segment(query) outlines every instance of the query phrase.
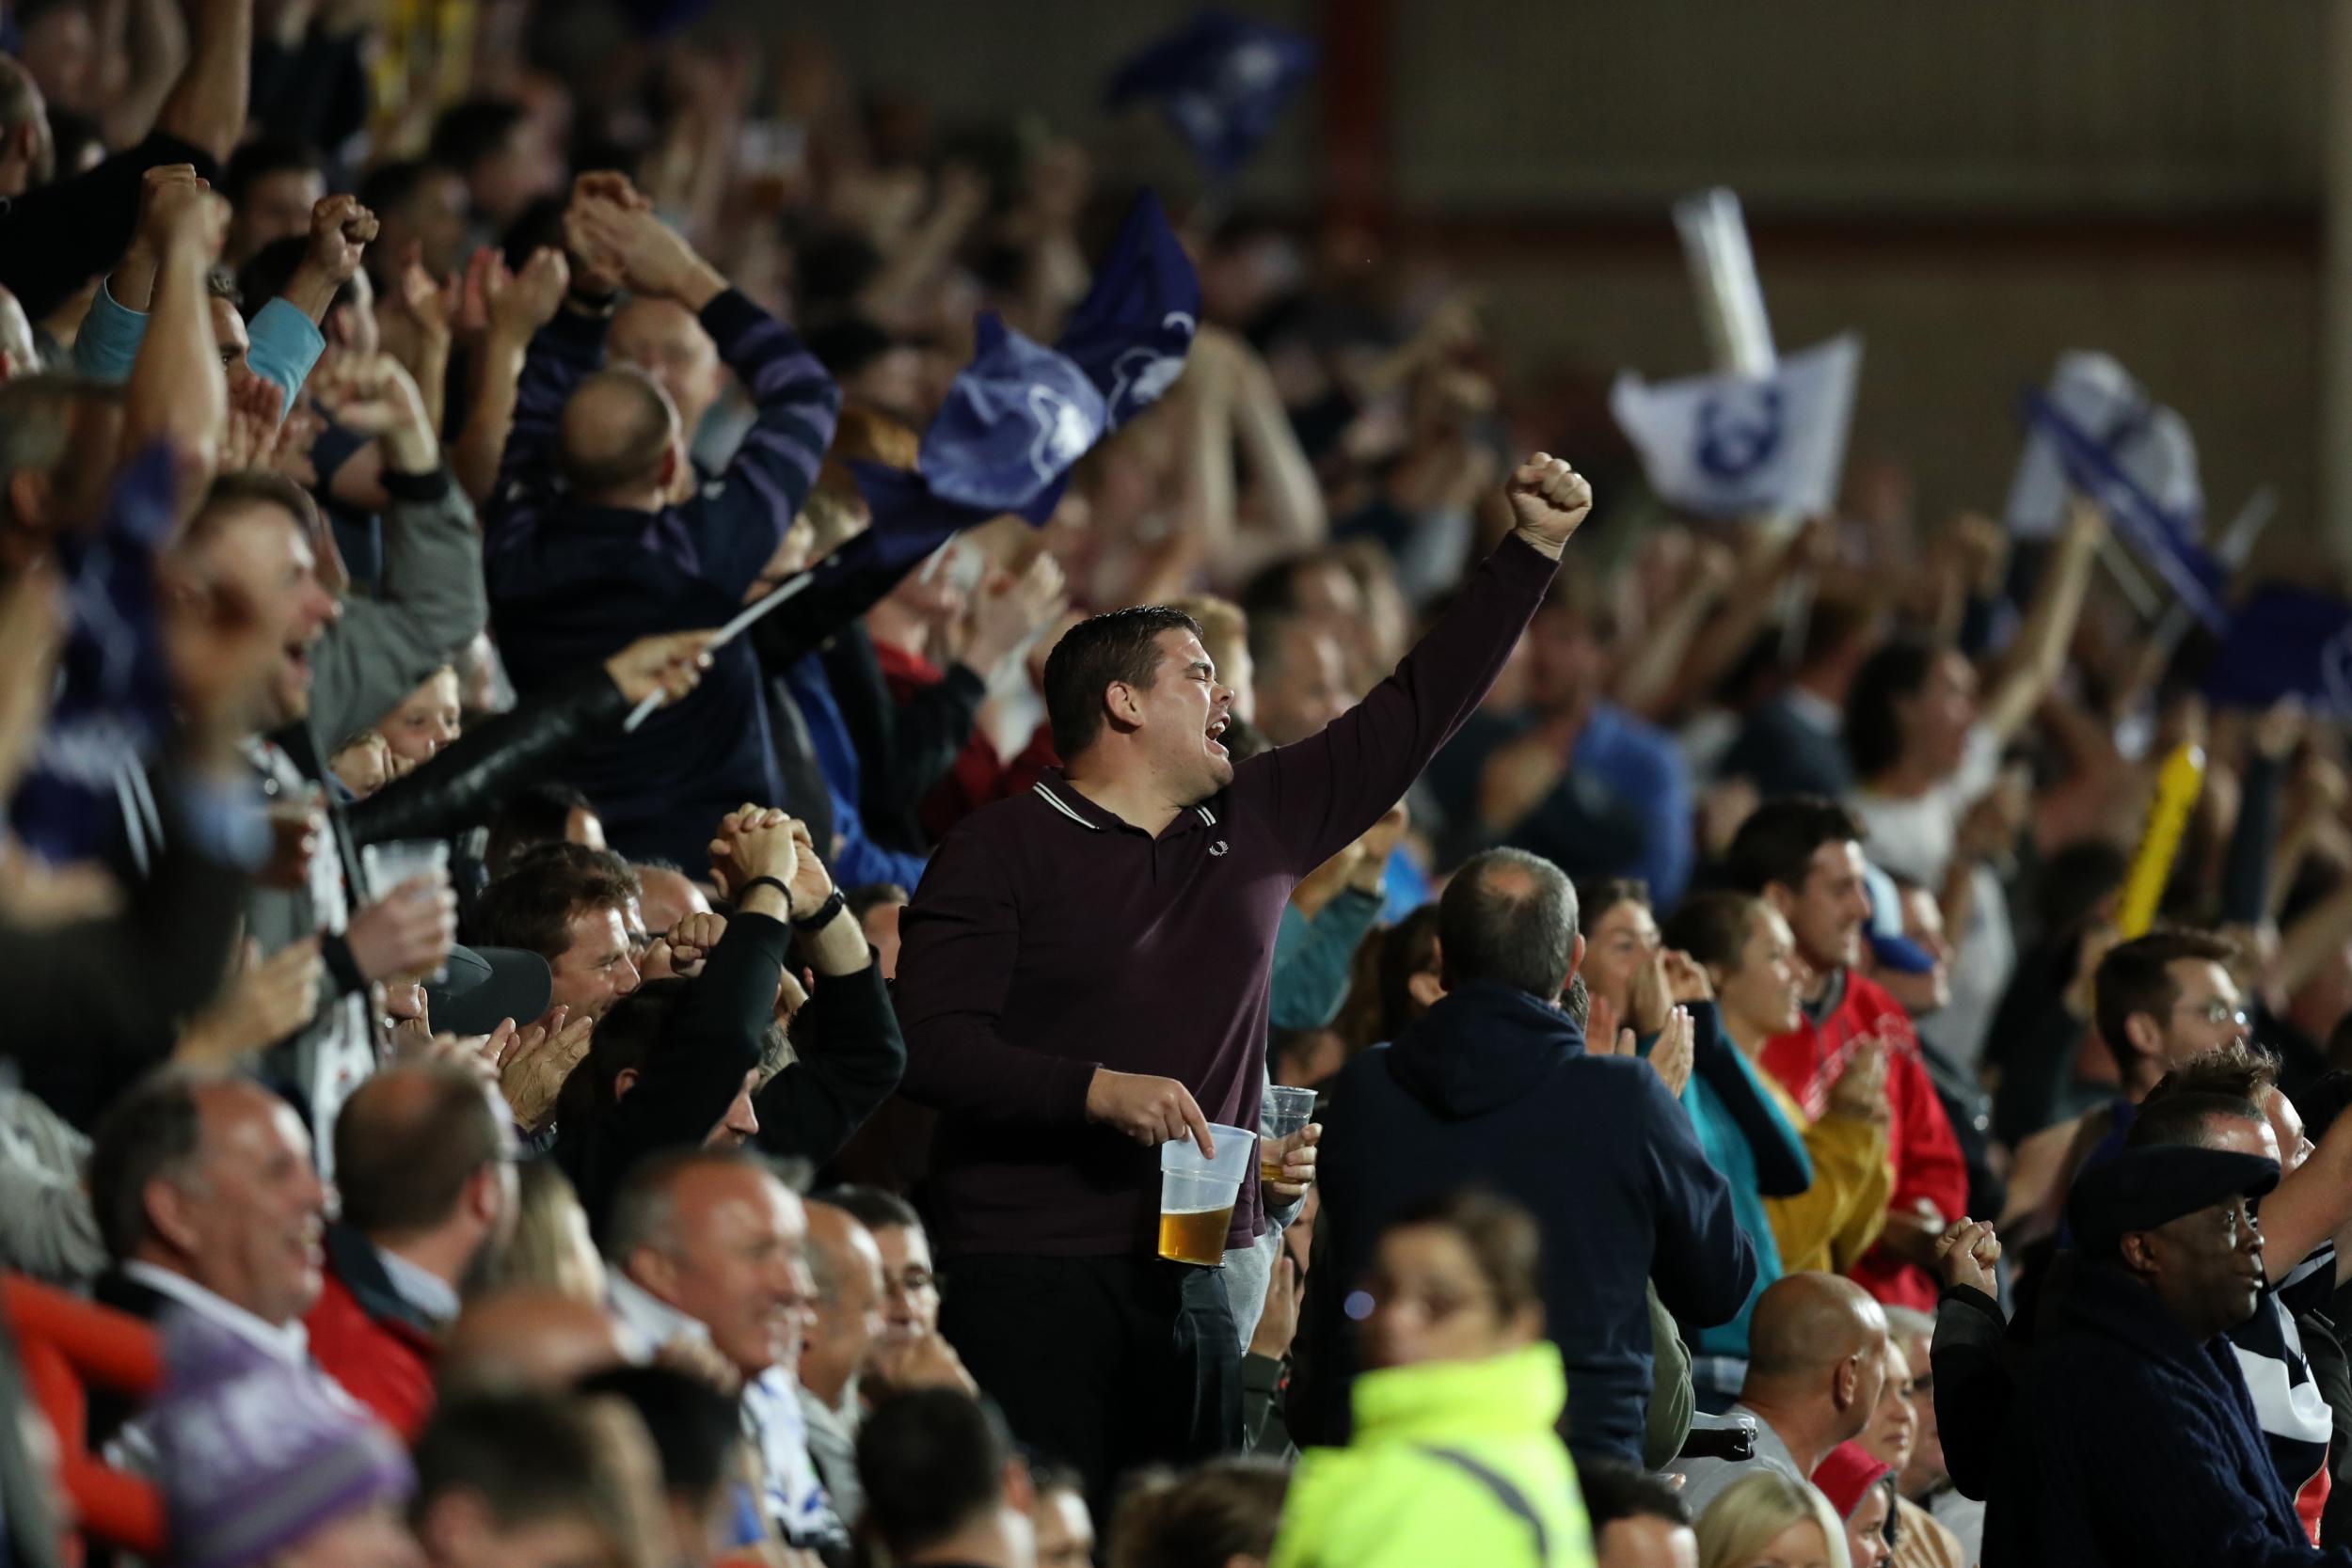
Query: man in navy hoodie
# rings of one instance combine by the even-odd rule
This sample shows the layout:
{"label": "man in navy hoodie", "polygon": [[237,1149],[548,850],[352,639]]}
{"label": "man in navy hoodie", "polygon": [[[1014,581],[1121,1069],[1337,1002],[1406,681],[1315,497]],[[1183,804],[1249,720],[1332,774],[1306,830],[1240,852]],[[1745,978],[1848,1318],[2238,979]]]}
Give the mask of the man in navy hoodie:
{"label": "man in navy hoodie", "polygon": [[1498,849],[1466,862],[1442,896],[1438,930],[1447,995],[1395,1042],[1362,1053],[1336,1079],[1319,1161],[1322,1205],[1292,1391],[1291,1427],[1301,1442],[1344,1442],[1359,1285],[1380,1228],[1400,1206],[1442,1189],[1478,1184],[1529,1208],[1542,1226],[1547,1334],[1560,1348],[1568,1370],[1567,1441],[1575,1455],[1640,1461],[1653,1357],[1645,1280],[1681,1323],[1702,1326],[1728,1322],[1744,1304],[1756,1274],[1756,1248],[1735,1220],[1727,1181],[1706,1161],[1692,1123],[1659,1074],[1642,1059],[1587,1053],[1582,1029],[1556,1002],[1583,956],[1573,888],[1556,865],[1520,850]]}

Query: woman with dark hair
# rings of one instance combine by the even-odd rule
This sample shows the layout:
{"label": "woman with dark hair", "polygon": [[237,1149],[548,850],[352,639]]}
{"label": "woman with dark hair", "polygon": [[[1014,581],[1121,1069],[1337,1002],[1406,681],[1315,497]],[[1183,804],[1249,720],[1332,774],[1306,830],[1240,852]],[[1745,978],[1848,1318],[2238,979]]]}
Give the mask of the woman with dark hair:
{"label": "woman with dark hair", "polygon": [[1286,1468],[1271,1461],[1231,1457],[1214,1460],[1184,1474],[1148,1473],[1131,1485],[1118,1505],[1111,1534],[1110,1568],[1264,1568],[1271,1555],[1289,1478]]}
{"label": "woman with dark hair", "polygon": [[1899,637],[1869,656],[1848,691],[1844,737],[1860,787],[1849,801],[1867,831],[1872,862],[1934,890],[1956,945],[1951,1003],[1920,1032],[1964,1069],[1973,1069],[2016,958],[2000,878],[1992,863],[2008,859],[2025,825],[2028,782],[2002,776],[2003,751],[2026,726],[2062,672],[2105,520],[2095,510],[2082,505],[2070,518],[2047,561],[2023,625],[2005,655],[1997,676],[1980,695],[1979,672],[1957,647],[1915,636]]}
{"label": "woman with dark hair", "polygon": [[1569,1457],[1556,1431],[1566,1398],[1565,1372],[1557,1349],[1545,1338],[1538,1229],[1526,1210],[1491,1195],[1459,1191],[1406,1206],[1380,1233],[1370,1275],[1348,1300],[1347,1313],[1361,1326],[1366,1368],[1353,1387],[1354,1426],[1348,1448],[1310,1449],[1295,1472],[1272,1557],[1273,1568],[1394,1568],[1436,1562],[1476,1562],[1483,1568],[1551,1568],[1590,1561],[1589,1534]]}

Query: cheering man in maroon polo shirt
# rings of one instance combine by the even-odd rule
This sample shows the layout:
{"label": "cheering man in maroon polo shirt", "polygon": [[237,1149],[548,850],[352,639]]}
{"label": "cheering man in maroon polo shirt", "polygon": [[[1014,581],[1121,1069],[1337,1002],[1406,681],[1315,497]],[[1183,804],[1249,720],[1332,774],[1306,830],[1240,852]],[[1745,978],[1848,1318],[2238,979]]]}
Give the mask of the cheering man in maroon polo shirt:
{"label": "cheering man in maroon polo shirt", "polygon": [[[1508,485],[1517,527],[1391,677],[1321,733],[1234,767],[1218,739],[1231,702],[1188,615],[1162,607],[1129,608],[1079,623],[1052,652],[1043,681],[1054,744],[1067,764],[1024,795],[975,814],[947,835],[904,915],[896,998],[911,1056],[903,1088],[943,1113],[932,1157],[934,1240],[948,1279],[941,1327],[1025,1442],[1081,1468],[1099,1506],[1118,1476],[1140,1463],[1187,1463],[1240,1445],[1240,1345],[1217,1271],[1161,1259],[1156,1253],[1158,1144],[1208,1137],[1207,1122],[1256,1127],[1267,1037],[1270,962],[1281,911],[1299,879],[1374,826],[1483,698],[1546,592],[1565,544],[1591,508],[1590,486],[1564,462],[1538,452]],[[1254,1160],[1227,1243],[1248,1245],[1260,1210]]]}

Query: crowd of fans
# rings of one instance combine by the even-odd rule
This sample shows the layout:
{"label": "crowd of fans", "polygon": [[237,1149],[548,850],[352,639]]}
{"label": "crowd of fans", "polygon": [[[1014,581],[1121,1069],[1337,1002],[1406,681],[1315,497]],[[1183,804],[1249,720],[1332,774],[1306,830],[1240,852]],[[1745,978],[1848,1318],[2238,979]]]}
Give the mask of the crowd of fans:
{"label": "crowd of fans", "polygon": [[[0,1266],[161,1351],[146,1374],[56,1378],[1,1378],[0,1519],[28,1563],[68,1541],[206,1568],[697,1568],[723,1562],[1166,1568],[1437,1563],[1818,1568],[2352,1562],[2352,1355],[2338,1327],[2351,1222],[2352,840],[2342,730],[2297,710],[2208,711],[2195,646],[2151,639],[2098,575],[2106,523],[2088,502],[2042,541],[1974,515],[1919,528],[1896,469],[1860,474],[1841,516],[1724,522],[1661,515],[1578,386],[1505,376],[1470,290],[1343,233],[1239,217],[1145,116],[1084,145],[1027,121],[958,126],[848,81],[817,40],[626,33],[593,7],[377,8],[334,0],[23,0],[0,42]],[[973,390],[986,311],[1032,347],[1060,339],[1144,188],[1171,217],[1200,297],[1184,356],[1122,373],[1107,430]],[[898,498],[944,485],[946,413],[1017,441],[1049,486],[913,543]],[[1232,1203],[1180,1262],[1160,1211],[1162,1164],[1263,1132]],[[2173,857],[2134,858],[2161,799],[2188,811]],[[1305,1128],[1276,1122],[1276,1085],[1315,1091]]]}

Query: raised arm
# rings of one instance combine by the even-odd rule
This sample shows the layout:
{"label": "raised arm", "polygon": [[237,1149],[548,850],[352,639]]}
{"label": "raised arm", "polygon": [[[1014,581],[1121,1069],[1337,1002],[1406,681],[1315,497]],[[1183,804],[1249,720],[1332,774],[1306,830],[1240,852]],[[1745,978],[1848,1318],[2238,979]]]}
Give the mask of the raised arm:
{"label": "raised arm", "polygon": [[2104,515],[2086,502],[2074,507],[2042,576],[2002,673],[1986,694],[1981,709],[1981,722],[2004,744],[2024,727],[2064,670],[2067,651],[2078,621],[2097,549],[2107,531]]}
{"label": "raised arm", "polygon": [[191,510],[211,477],[227,412],[227,388],[212,328],[206,274],[217,253],[227,212],[227,203],[191,178],[158,192],[159,264],[150,322],[127,382],[121,450],[127,456],[157,442],[167,443],[181,457],[180,512]]}
{"label": "raised arm", "polygon": [[[501,535],[532,524],[554,492],[556,428],[564,406],[580,382],[603,366],[607,328],[616,307],[621,279],[616,261],[585,232],[583,214],[591,201],[623,205],[644,201],[619,175],[591,174],[579,178],[565,216],[566,288],[561,308],[531,338],[518,371],[485,528],[494,551]],[[557,274],[548,266],[541,273],[541,286]],[[528,303],[530,314],[539,314],[536,293]],[[526,302],[516,302],[516,321],[525,311]]]}
{"label": "raised arm", "polygon": [[569,288],[570,269],[562,251],[544,247],[533,255],[519,274],[509,275],[496,252],[485,247],[470,262],[465,287],[469,294],[479,291],[487,326],[476,346],[474,400],[450,456],[453,473],[478,508],[490,502],[516,413],[519,378],[534,337],[554,319]]}
{"label": "raised arm", "polygon": [[203,150],[215,161],[226,163],[244,133],[248,110],[250,64],[253,49],[253,0],[199,0],[193,58],[167,97],[155,118],[155,129]]}
{"label": "raised arm", "polygon": [[840,390],[798,337],[739,291],[653,212],[594,199],[581,205],[583,236],[614,256],[628,285],[638,293],[669,297],[699,316],[723,360],[742,382],[755,409],[755,422],[716,486],[689,500],[678,512],[701,556],[704,573],[739,599],[752,588],[807,497],[834,432],[840,404]]}
{"label": "raised arm", "polygon": [[[817,977],[810,999],[792,1023],[797,1058],[761,1089],[755,1101],[760,1147],[779,1156],[828,1163],[898,1085],[906,1065],[906,1051],[890,995],[860,924],[844,905],[822,928],[800,933],[801,952]],[[794,914],[807,919],[827,903],[834,888],[803,825],[795,823],[801,860],[791,889]]]}
{"label": "raised arm", "polygon": [[376,600],[351,600],[315,649],[310,723],[325,746],[378,719],[427,674],[453,657],[485,625],[488,608],[471,510],[441,467],[437,441],[425,419],[421,396],[405,371],[386,355],[346,360],[332,382],[320,389],[321,401],[344,427],[376,437],[383,454],[383,481],[388,496],[385,522],[385,562]]}
{"label": "raised arm", "polygon": [[97,17],[102,55],[124,61],[119,78],[109,83],[103,120],[105,141],[110,148],[126,148],[140,142],[154,125],[162,102],[188,64],[189,37],[183,7],[174,0],[105,0]]}
{"label": "raised arm", "polygon": [[[670,1041],[662,1058],[668,1070],[644,1072],[615,1109],[609,1169],[623,1170],[635,1157],[665,1148],[700,1145],[722,1119],[749,1074],[758,1064],[790,938],[787,897],[764,881],[742,892],[725,929],[669,1028]],[[790,882],[798,861],[792,822],[779,812],[767,812],[748,830],[721,835],[728,873],[739,888],[756,877]]]}
{"label": "raised arm", "polygon": [[460,738],[421,766],[348,808],[344,819],[355,840],[362,844],[410,838],[448,837],[479,824],[515,791],[552,772],[559,761],[612,725],[656,689],[673,702],[692,689],[708,663],[708,632],[687,632],[642,639],[553,693],[528,700],[516,709],[469,727]]}
{"label": "raised arm", "polygon": [[1513,476],[1509,490],[1515,531],[1477,570],[1451,607],[1390,676],[1358,705],[1313,737],[1254,758],[1237,768],[1232,796],[1268,812],[1281,842],[1294,847],[1298,875],[1327,860],[1372,826],[1406,791],[1486,694],[1543,597],[1565,544],[1591,508],[1590,486],[1564,462],[1539,453]]}

